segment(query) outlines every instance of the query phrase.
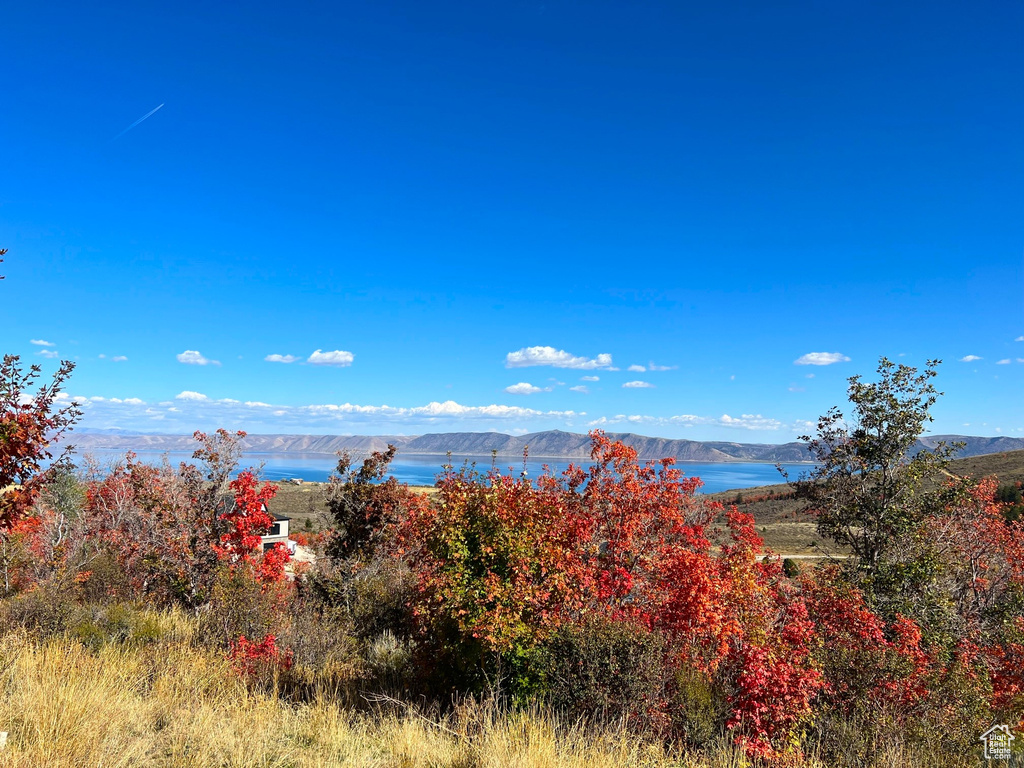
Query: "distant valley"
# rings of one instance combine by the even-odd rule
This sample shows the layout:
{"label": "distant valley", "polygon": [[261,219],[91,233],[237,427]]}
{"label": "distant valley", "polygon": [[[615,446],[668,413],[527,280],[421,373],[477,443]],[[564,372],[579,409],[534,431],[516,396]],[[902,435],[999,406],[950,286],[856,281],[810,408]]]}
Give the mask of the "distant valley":
{"label": "distant valley", "polygon": [[[420,455],[489,456],[493,450],[500,457],[521,457],[526,449],[532,459],[589,459],[591,439],[585,434],[553,430],[516,436],[494,432],[465,432],[430,434],[414,436],[274,435],[249,435],[242,442],[247,453],[334,454],[344,449],[357,454],[385,449],[389,443],[397,447],[401,455]],[[636,449],[643,460],[673,457],[679,461],[708,462],[769,462],[796,463],[810,460],[806,446],[799,442],[772,444],[685,440],[651,437],[628,433],[609,433],[609,437],[619,440]],[[126,451],[169,452],[192,451],[196,444],[190,435],[141,434],[114,430],[81,430],[73,433],[68,439],[80,453],[92,451]],[[956,455],[961,458],[1024,449],[1024,438],[947,435],[929,435],[919,440],[919,448],[931,448],[941,441],[966,443],[966,447]]]}

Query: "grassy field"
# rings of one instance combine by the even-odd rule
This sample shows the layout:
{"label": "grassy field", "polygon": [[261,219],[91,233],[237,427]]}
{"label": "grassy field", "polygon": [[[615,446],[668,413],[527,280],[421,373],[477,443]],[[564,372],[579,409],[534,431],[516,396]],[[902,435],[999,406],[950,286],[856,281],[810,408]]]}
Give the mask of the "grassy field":
{"label": "grassy field", "polygon": [[492,704],[467,702],[443,716],[414,710],[395,701],[385,708],[345,708],[325,695],[304,703],[289,702],[272,686],[251,686],[236,674],[222,654],[196,644],[197,621],[179,612],[146,612],[147,637],[88,648],[74,639],[58,637],[43,641],[15,631],[0,636],[0,722],[9,735],[6,747],[0,750],[0,766],[13,768],[130,767],[193,768],[324,768],[335,765],[356,768],[587,768],[654,768],[739,765],[738,756],[730,746],[708,760],[677,759],[659,744],[642,740],[614,726],[596,729],[559,721],[538,711],[504,712]]}
{"label": "grassy field", "polygon": [[[0,752],[0,768],[131,768],[139,765],[155,768],[485,768],[738,768],[749,764],[724,735],[704,752],[675,753],[660,743],[632,735],[617,725],[589,726],[563,720],[539,710],[511,711],[489,703],[466,701],[444,716],[391,701],[384,707],[346,707],[324,695],[305,702],[290,701],[277,689],[246,684],[219,653],[196,642],[197,621],[179,612],[145,611],[146,637],[122,639],[90,648],[71,638],[33,639],[20,630],[0,635],[0,721],[9,738]],[[898,739],[871,764],[880,768],[961,764],[939,756],[904,749]],[[802,764],[810,768],[824,768],[813,757]]]}
{"label": "grassy field", "polygon": [[[331,527],[324,495],[324,483],[306,482],[299,484],[288,482],[278,483],[278,492],[269,505],[272,512],[292,518],[291,530],[294,532],[315,531]],[[411,486],[414,492],[430,494],[436,492],[434,488],[427,486]]]}

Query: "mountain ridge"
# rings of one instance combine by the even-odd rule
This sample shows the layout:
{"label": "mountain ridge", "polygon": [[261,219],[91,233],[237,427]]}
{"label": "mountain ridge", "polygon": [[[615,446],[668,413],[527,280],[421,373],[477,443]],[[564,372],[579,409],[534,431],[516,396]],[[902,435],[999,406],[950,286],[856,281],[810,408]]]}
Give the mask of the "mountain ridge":
{"label": "mountain ridge", "polygon": [[[516,436],[498,432],[471,432],[437,433],[415,436],[391,435],[305,435],[283,434],[248,435],[243,440],[243,449],[250,453],[334,454],[344,450],[360,453],[383,450],[390,444],[396,445],[400,455],[429,455],[484,456],[494,451],[501,457],[520,456],[528,449],[530,457],[536,459],[590,459],[590,437],[585,434],[551,430]],[[608,433],[608,437],[634,447],[642,461],[671,457],[679,461],[714,463],[745,462],[791,463],[810,462],[806,444],[797,441],[779,444],[701,441],[644,436],[632,433]],[[127,433],[104,430],[73,433],[69,439],[79,453],[94,451],[192,451],[196,444],[191,435],[170,435]],[[917,442],[917,449],[933,448],[940,442],[966,442],[966,447],[955,455],[959,458],[1024,449],[1024,438],[951,435],[926,435]]]}

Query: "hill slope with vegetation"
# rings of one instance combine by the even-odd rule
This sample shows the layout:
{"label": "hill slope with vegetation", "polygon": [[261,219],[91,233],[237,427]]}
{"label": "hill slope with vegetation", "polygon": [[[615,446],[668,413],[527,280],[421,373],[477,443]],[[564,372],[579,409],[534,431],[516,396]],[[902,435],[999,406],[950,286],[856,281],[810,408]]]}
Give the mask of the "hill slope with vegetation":
{"label": "hill slope with vegetation", "polygon": [[[969,764],[981,733],[994,722],[1024,724],[1024,528],[1017,484],[957,477],[942,447],[908,458],[935,402],[932,364],[923,372],[882,359],[875,382],[850,378],[851,417],[830,410],[805,448],[819,461],[782,499],[714,499],[668,462],[647,466],[634,448],[597,431],[590,436],[593,466],[538,478],[448,470],[430,493],[417,492],[386,476],[395,448],[342,464],[323,492],[323,528],[295,536],[316,558],[292,564],[282,545],[262,546],[278,489],[241,468],[243,433],[196,434],[196,464],[151,466],[134,459],[81,476],[51,457],[50,434],[74,424],[77,410],[58,394],[73,365],[65,363],[56,381],[35,387],[40,373],[7,356],[0,371],[0,622],[0,706],[10,735],[2,762],[13,765],[309,765],[376,760],[400,765],[715,765],[730,764],[870,766]],[[787,500],[818,510],[814,520],[776,521],[813,526],[818,542],[848,557],[820,563],[764,557],[766,519],[755,520],[749,506]]]}

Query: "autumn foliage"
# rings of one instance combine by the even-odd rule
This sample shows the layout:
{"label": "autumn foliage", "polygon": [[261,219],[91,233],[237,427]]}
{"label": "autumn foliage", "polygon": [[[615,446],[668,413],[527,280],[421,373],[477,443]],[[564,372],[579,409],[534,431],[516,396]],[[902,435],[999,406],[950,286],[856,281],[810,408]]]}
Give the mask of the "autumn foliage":
{"label": "autumn foliage", "polygon": [[17,356],[5,355],[0,363],[0,531],[9,530],[29,511],[52,472],[52,468],[43,466],[55,458],[50,446],[70,430],[79,414],[79,408],[60,390],[74,369],[74,364],[64,360],[50,382],[37,385],[42,370],[37,364],[24,371]]}
{"label": "autumn foliage", "polygon": [[260,681],[291,668],[293,663],[293,656],[291,651],[278,648],[275,635],[269,634],[258,640],[249,640],[242,634],[237,640],[232,642],[227,653],[227,657],[236,673],[250,681]]}
{"label": "autumn foliage", "polygon": [[[865,765],[890,734],[936,742],[950,755],[970,755],[978,734],[995,721],[1024,727],[1024,522],[1013,511],[1016,498],[993,479],[952,479],[905,510],[898,495],[883,501],[884,532],[873,532],[860,557],[819,564],[788,577],[779,558],[766,551],[751,516],[703,497],[699,479],[685,476],[670,460],[641,463],[634,449],[594,431],[590,466],[542,476],[445,468],[432,495],[416,494],[386,474],[395,449],[371,454],[360,468],[346,455],[324,496],[335,528],[317,536],[292,535],[321,555],[315,564],[287,571],[288,550],[278,545],[263,551],[261,536],[270,532],[275,487],[238,468],[241,433],[198,433],[194,464],[150,466],[130,455],[107,472],[92,471],[82,482],[69,475],[38,473],[48,447],[38,441],[72,415],[54,416],[58,388],[40,392],[30,407],[9,404],[0,426],[0,479],[18,487],[2,496],[2,573],[6,595],[29,595],[54,587],[80,601],[144,601],[194,612],[239,675],[252,682],[287,682],[299,696],[380,685],[396,696],[421,696],[442,706],[467,695],[490,694],[512,705],[545,702],[579,719],[609,716],[664,742],[698,748],[722,738],[762,764],[799,764],[810,749],[834,761]],[[837,524],[853,502],[833,494],[827,525]],[[834,734],[855,727],[861,741],[836,748]],[[331,683],[301,689],[310,678]],[[834,441],[846,439],[834,419]],[[868,506],[871,488],[858,487]]]}
{"label": "autumn foliage", "polygon": [[[667,679],[685,673],[728,691],[726,725],[753,755],[769,756],[784,752],[811,713],[811,704],[824,681],[813,660],[814,628],[798,589],[786,582],[777,561],[761,561],[761,544],[750,517],[729,509],[725,514],[725,541],[710,527],[722,508],[696,495],[700,480],[685,477],[667,461],[640,465],[634,450],[599,433],[593,435],[593,466],[587,471],[572,467],[559,476],[545,475],[536,481],[493,473],[483,478],[466,470],[443,475],[435,502],[413,504],[398,531],[402,554],[418,578],[413,607],[427,642],[441,645],[434,650],[457,665],[469,655],[479,660],[478,671],[496,673],[503,669],[529,683],[523,660],[560,628],[594,616],[657,633],[665,641],[662,662]],[[670,682],[642,715],[647,724],[668,731],[678,718],[676,692]]]}
{"label": "autumn foliage", "polygon": [[[774,762],[798,760],[802,743],[823,716],[851,718],[884,711],[889,722],[967,729],[984,721],[984,712],[1021,717],[1020,621],[1001,631],[991,620],[995,611],[1011,609],[1021,593],[1022,530],[1003,516],[991,480],[946,491],[946,505],[919,532],[935,557],[945,561],[942,584],[968,621],[937,627],[912,616],[880,612],[839,566],[826,566],[792,580],[784,575],[780,561],[766,552],[749,515],[711,503],[697,494],[699,480],[684,477],[669,461],[640,464],[633,449],[593,433],[593,466],[538,478],[450,469],[438,479],[438,494],[431,500],[410,497],[393,526],[394,556],[406,564],[416,580],[409,601],[424,652],[421,663],[436,670],[433,683],[464,690],[503,677],[508,685],[531,696],[545,690],[545,669],[531,666],[548,643],[597,618],[658,638],[664,677],[635,718],[635,725],[685,736],[696,713],[692,690],[717,691],[721,726],[753,757]],[[388,538],[385,525],[372,536]]]}
{"label": "autumn foliage", "polygon": [[290,560],[288,551],[282,544],[276,544],[265,552],[261,552],[262,546],[261,536],[269,532],[274,522],[273,518],[267,511],[267,503],[274,497],[277,488],[268,482],[260,486],[255,474],[249,470],[244,470],[229,484],[233,497],[226,510],[218,515],[224,531],[221,535],[219,544],[214,545],[214,550],[220,558],[236,568],[245,565],[256,568],[260,579],[264,581],[281,581],[284,577],[284,566]]}

